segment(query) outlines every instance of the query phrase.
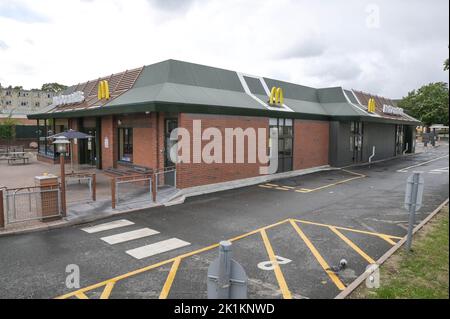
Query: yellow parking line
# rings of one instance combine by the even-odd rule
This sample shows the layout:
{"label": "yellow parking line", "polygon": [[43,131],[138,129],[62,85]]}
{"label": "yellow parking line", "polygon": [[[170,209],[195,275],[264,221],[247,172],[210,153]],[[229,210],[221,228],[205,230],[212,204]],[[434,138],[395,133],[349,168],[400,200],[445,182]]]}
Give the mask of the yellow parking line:
{"label": "yellow parking line", "polygon": [[270,260],[274,268],[275,275],[277,280],[284,299],[292,299],[292,296],[287,285],[284,277],[277,260],[276,259],[273,249],[267,236],[266,230],[262,229],[260,233],[264,242],[264,244]]}
{"label": "yellow parking line", "polygon": [[[178,258],[182,259],[188,257],[208,251],[215,248],[219,247],[219,243],[216,243],[197,250],[192,251],[175,257],[170,259],[159,262],[127,273],[115,277],[83,288],[60,296],[56,297],[56,299],[65,299],[73,296],[77,296],[77,294],[83,294],[88,291],[101,287],[111,282],[116,282],[126,278],[140,274],[173,262]],[[285,223],[289,221],[289,219],[286,219],[279,222],[269,225],[260,228],[238,236],[232,238],[228,241],[237,241],[260,232],[262,230],[269,229]]]}
{"label": "yellow parking line", "polygon": [[180,264],[181,260],[181,258],[176,258],[172,265],[171,269],[169,273],[165,283],[160,294],[159,299],[166,299],[168,296],[173,282]]}
{"label": "yellow parking line", "polygon": [[303,220],[295,219],[296,222],[307,224],[324,227],[333,227],[337,229],[349,231],[359,233],[376,236],[383,238],[384,237],[392,239],[403,239],[400,237],[394,236],[381,233],[372,232],[361,230],[332,225],[307,221]]}
{"label": "yellow parking line", "polygon": [[267,183],[265,185],[274,187],[278,187],[280,185],[275,184]]}
{"label": "yellow parking line", "polygon": [[343,290],[344,290],[346,286],[345,286],[336,274],[332,271],[331,271],[330,267],[309,239],[300,228],[296,223],[294,220],[290,220],[290,222],[293,227],[304,242],[310,250],[311,252],[322,267],[327,274],[337,287],[338,289]]}
{"label": "yellow parking line", "polygon": [[261,185],[257,185],[260,187],[269,189],[273,189],[273,187],[271,186]]}
{"label": "yellow parking line", "polygon": [[331,230],[346,243],[367,261],[371,264],[375,264],[376,263],[375,260],[374,260],[363,251],[355,244],[349,239],[335,228],[336,227],[330,226],[329,227],[330,231]]}
{"label": "yellow parking line", "polygon": [[115,284],[115,282],[111,282],[113,281],[107,283],[100,297],[100,299],[108,299]]}
{"label": "yellow parking line", "polygon": [[350,174],[356,175],[362,177],[367,177],[366,175],[359,173],[344,169],[341,170]]}
{"label": "yellow parking line", "polygon": [[308,193],[314,190],[302,188],[298,190],[294,190],[297,192],[302,193]]}
{"label": "yellow parking line", "polygon": [[353,175],[356,175],[356,177],[354,177],[346,179],[333,183],[329,184],[319,187],[312,189],[308,189],[302,188],[298,190],[296,190],[296,192],[305,193],[313,192],[341,184],[349,182],[354,180],[363,178],[367,177],[366,175],[354,172],[347,170],[341,170],[343,171]]}
{"label": "yellow parking line", "polygon": [[279,187],[274,188],[278,190],[288,191],[290,190],[285,188]]}
{"label": "yellow parking line", "polygon": [[75,296],[79,299],[89,299],[86,294],[83,293],[83,292],[79,292],[73,295]]}
{"label": "yellow parking line", "polygon": [[391,238],[388,237],[390,236],[383,235],[379,235],[379,237],[383,239],[388,242],[388,243],[392,245],[396,245],[396,241],[395,243]]}

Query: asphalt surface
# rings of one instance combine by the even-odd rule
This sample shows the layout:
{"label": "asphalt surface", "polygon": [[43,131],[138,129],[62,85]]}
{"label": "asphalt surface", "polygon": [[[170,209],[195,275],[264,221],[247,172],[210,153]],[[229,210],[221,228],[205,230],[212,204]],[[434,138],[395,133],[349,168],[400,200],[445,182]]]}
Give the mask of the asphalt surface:
{"label": "asphalt surface", "polygon": [[[422,171],[425,181],[424,203],[416,219],[417,224],[449,196],[448,146],[442,146],[426,153],[399,158],[370,166],[352,167],[345,171],[330,171],[276,181],[269,183],[191,198],[181,205],[145,210],[115,217],[89,224],[29,234],[0,237],[0,298],[52,298],[75,291],[66,287],[66,266],[73,264],[79,266],[81,289],[124,274],[111,290],[110,298],[159,298],[173,264],[169,262],[136,274],[128,274],[132,271],[167,260],[252,231],[256,232],[233,242],[233,256],[245,269],[249,278],[248,292],[250,298],[283,298],[287,291],[280,288],[280,279],[273,270],[263,270],[259,266],[271,266],[268,250],[259,229],[281,221],[285,222],[265,230],[274,255],[281,257],[280,269],[287,288],[293,298],[332,298],[340,292],[339,284],[348,285],[364,271],[370,260],[377,260],[400,238],[406,234],[408,216],[403,206],[406,178],[414,171]],[[206,275],[208,266],[217,256],[217,247],[182,259],[171,286],[166,290],[168,298],[206,298]],[[191,245],[138,260],[127,254],[127,250],[162,241],[176,237]],[[159,234],[114,245],[104,242],[101,237],[139,229],[145,227],[157,230]],[[120,219],[131,221],[133,225],[90,234],[80,229]],[[329,266],[336,266],[343,257],[349,262],[347,268],[337,273],[334,280],[317,259],[317,252]],[[105,285],[83,291],[78,297],[98,298],[105,289]],[[337,228],[351,243],[350,245],[333,231],[334,226],[366,231],[363,233]],[[301,237],[290,221],[285,219],[294,219],[307,240]],[[394,236],[384,240],[379,234]]]}

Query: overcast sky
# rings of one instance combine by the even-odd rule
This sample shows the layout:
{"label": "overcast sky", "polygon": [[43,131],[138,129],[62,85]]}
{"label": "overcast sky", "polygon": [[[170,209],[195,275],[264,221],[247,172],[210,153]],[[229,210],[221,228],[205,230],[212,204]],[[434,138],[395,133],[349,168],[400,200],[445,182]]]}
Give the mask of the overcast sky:
{"label": "overcast sky", "polygon": [[443,72],[443,62],[448,56],[449,32],[449,0],[400,0],[372,1],[350,0],[341,1],[323,0],[158,0],[0,0],[0,82],[3,86],[20,84],[26,88],[40,87],[45,82],[57,82],[69,85],[117,72],[169,59],[176,59],[260,75],[316,87],[343,86],[395,98],[405,96],[407,92],[429,82],[442,81],[448,82],[448,72]]}

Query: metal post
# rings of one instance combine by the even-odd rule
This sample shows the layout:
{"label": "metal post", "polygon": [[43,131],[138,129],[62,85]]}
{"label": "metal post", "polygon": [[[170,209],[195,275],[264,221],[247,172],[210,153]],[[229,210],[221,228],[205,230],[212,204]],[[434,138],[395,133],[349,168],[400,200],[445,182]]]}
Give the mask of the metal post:
{"label": "metal post", "polygon": [[406,246],[408,252],[411,250],[413,231],[414,226],[415,222],[416,206],[418,191],[419,185],[419,181],[420,173],[415,172],[414,174],[413,172],[413,182],[411,192],[411,203],[409,209],[409,222],[407,238],[407,242]]}
{"label": "metal post", "polygon": [[60,160],[61,180],[61,201],[62,213],[62,217],[66,217],[66,190],[65,171],[65,155],[64,153],[60,153]]}
{"label": "metal post", "polygon": [[157,196],[157,186],[156,181],[157,177],[156,173],[153,173],[153,177],[151,181],[152,185],[152,196],[153,202],[155,202],[156,204]]}
{"label": "metal post", "polygon": [[111,180],[111,191],[112,205],[112,209],[115,209],[116,207],[116,197],[115,199],[116,191],[116,180],[114,176]]}
{"label": "metal post", "polygon": [[3,192],[2,188],[1,190],[0,188],[0,229],[5,227],[4,209]]}
{"label": "metal post", "polygon": [[230,299],[230,286],[231,264],[231,260],[232,254],[231,250],[232,244],[228,241],[221,241],[219,249],[219,265],[218,288],[218,299]]}
{"label": "metal post", "polygon": [[95,201],[96,201],[96,175],[97,174],[93,173],[91,181],[92,183],[92,200]]}

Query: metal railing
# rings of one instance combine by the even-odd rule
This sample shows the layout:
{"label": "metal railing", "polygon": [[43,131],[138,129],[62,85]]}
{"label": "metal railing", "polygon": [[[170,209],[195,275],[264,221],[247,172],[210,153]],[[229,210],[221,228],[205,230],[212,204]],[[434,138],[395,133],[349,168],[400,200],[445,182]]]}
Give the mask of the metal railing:
{"label": "metal railing", "polygon": [[[88,200],[96,201],[96,173],[77,173],[72,173],[66,174],[65,178],[66,182],[66,195],[68,203],[75,203]],[[85,191],[88,190],[88,193]]]}
{"label": "metal railing", "polygon": [[62,216],[61,215],[61,193],[59,185],[51,185],[43,187],[38,186],[10,189],[3,189],[3,198],[0,199],[4,201],[4,216],[5,224],[9,224],[37,220],[43,220]]}
{"label": "metal railing", "polygon": [[155,175],[156,191],[169,187],[176,188],[176,168],[174,167],[169,167],[162,170],[156,172]]}
{"label": "metal railing", "polygon": [[114,210],[116,206],[122,203],[132,203],[146,201],[152,201],[152,174],[135,174],[137,175],[120,176],[112,178],[111,183],[112,207]]}

